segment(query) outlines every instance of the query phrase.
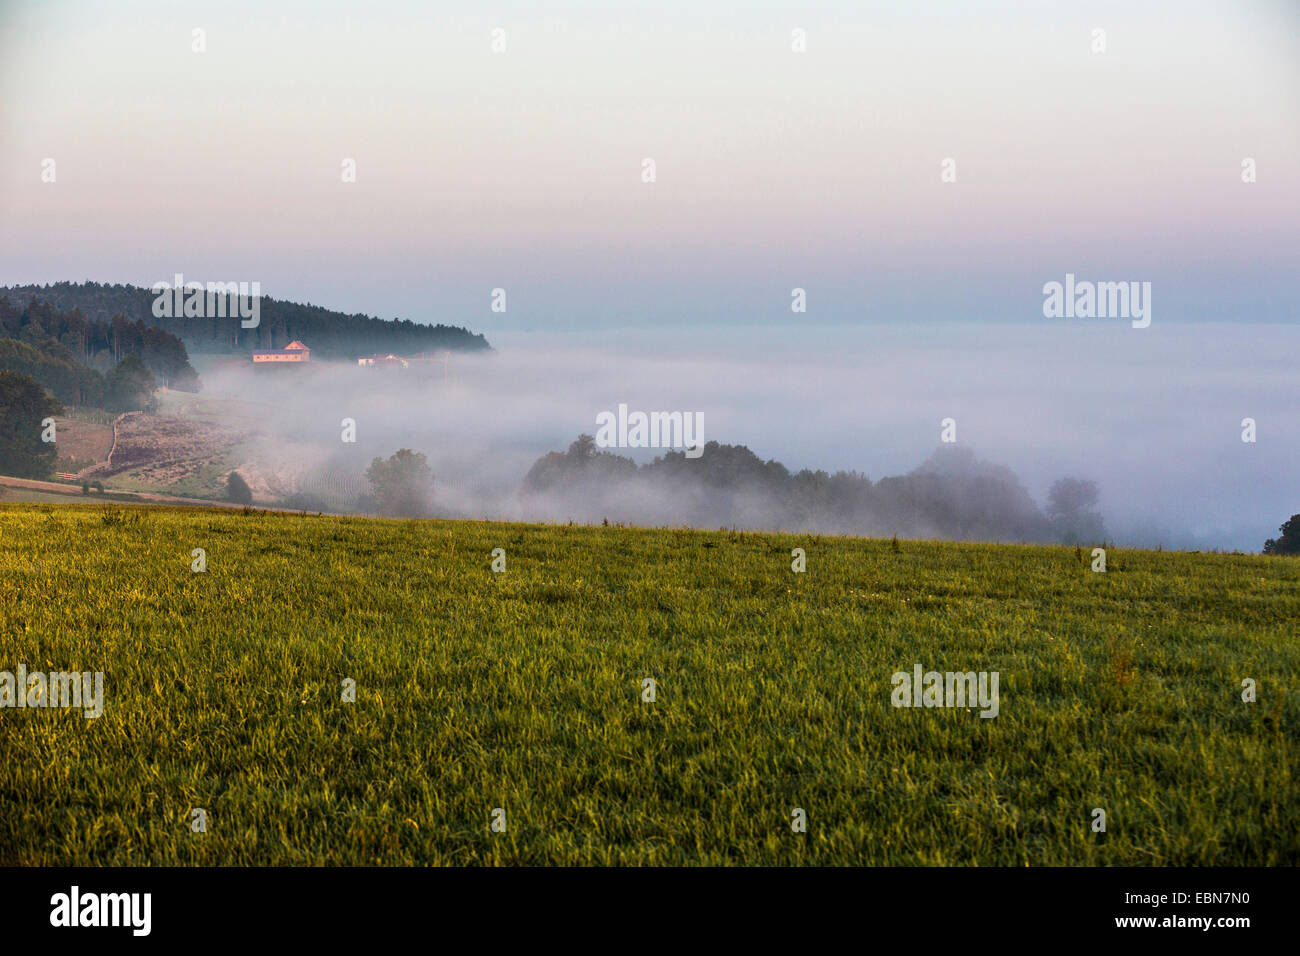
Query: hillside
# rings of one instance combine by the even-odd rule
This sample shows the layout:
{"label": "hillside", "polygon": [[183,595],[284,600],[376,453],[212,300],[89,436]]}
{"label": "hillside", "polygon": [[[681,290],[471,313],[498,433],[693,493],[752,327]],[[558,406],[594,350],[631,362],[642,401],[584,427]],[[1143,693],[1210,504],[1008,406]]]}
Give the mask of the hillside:
{"label": "hillside", "polygon": [[260,348],[280,348],[297,338],[311,346],[313,357],[350,359],[360,355],[386,351],[409,355],[435,350],[485,350],[490,348],[484,336],[456,326],[424,324],[402,319],[386,320],[362,314],[346,314],[314,305],[289,302],[262,295],[258,327],[242,329],[238,318],[155,317],[153,307],[156,296],[150,289],[124,284],[78,283],[62,282],[53,284],[0,287],[0,297],[7,296],[21,308],[35,298],[65,312],[77,308],[90,320],[107,322],[119,314],[131,322],[140,321],[181,338],[191,353],[244,354]]}
{"label": "hillside", "polygon": [[[172,509],[26,505],[0,507],[0,668],[103,671],[103,716],[40,710],[0,711],[0,864],[336,864],[563,863],[1292,865],[1300,861],[1296,768],[1300,719],[1300,560],[1111,550],[1104,574],[1075,549],[619,528],[400,521]],[[1000,673],[999,711],[891,707],[891,674],[925,669]],[[1258,702],[1242,702],[1241,679],[1257,681]],[[807,572],[791,572],[794,547],[807,550]],[[191,831],[192,809],[206,810],[206,833]],[[807,833],[791,831],[794,808],[806,811]],[[1107,832],[1091,831],[1094,808],[1106,810]],[[206,550],[206,572],[190,570],[194,548]],[[492,573],[492,549],[505,549],[506,571]],[[505,833],[488,828],[494,809],[505,809]],[[356,681],[356,702],[340,700],[344,680]],[[645,678],[656,681],[654,702],[643,700]]]}

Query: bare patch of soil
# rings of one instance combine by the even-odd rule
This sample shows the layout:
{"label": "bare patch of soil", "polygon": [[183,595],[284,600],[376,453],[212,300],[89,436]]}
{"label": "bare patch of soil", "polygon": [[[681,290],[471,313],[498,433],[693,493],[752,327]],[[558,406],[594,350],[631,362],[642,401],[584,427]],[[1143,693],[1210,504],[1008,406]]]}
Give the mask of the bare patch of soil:
{"label": "bare patch of soil", "polygon": [[113,439],[113,431],[111,426],[97,424],[76,419],[59,419],[56,423],[56,445],[60,463],[59,471],[69,470],[61,465],[65,461],[73,461],[79,463],[101,463],[107,460]]}

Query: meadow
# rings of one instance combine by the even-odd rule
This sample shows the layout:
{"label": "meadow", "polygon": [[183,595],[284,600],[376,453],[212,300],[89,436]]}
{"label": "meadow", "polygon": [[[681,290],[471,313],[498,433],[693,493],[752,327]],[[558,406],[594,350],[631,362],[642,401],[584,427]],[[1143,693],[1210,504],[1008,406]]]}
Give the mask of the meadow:
{"label": "meadow", "polygon": [[[373,864],[1292,865],[1300,861],[1300,634],[1300,559],[1109,549],[1104,574],[1077,548],[917,542],[739,532],[373,519],[98,504],[0,504],[0,670],[103,671],[104,712],[0,708],[0,864],[145,865]],[[1000,712],[891,706],[892,674],[924,670],[1000,673]],[[792,548],[806,549],[807,572],[792,572]],[[1257,701],[1243,702],[1243,678],[1255,680]],[[1106,832],[1093,832],[1094,808],[1106,811]],[[505,549],[505,572],[491,570],[495,548]],[[806,833],[791,829],[796,807],[806,814]],[[206,571],[191,570],[197,548],[206,551]],[[194,832],[195,808],[205,810],[206,830]]]}

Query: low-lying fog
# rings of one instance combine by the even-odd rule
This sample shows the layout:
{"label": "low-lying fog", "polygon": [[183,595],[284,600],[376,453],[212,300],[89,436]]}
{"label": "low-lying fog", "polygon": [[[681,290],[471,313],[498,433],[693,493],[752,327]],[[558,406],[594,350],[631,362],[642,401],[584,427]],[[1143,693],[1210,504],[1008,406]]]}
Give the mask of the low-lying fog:
{"label": "low-lying fog", "polygon": [[[544,502],[523,500],[516,494],[529,467],[546,452],[565,450],[580,433],[597,434],[597,415],[625,403],[631,410],[701,412],[704,440],[746,445],[758,455],[797,469],[858,470],[874,480],[911,471],[940,445],[941,420],[955,419],[957,445],[1013,470],[1040,506],[1053,479],[1068,476],[1095,480],[1109,536],[1119,544],[1257,550],[1300,505],[1300,330],[1291,325],[1165,324],[1134,330],[1122,321],[1083,320],[1036,325],[799,326],[559,334],[489,331],[495,352],[482,356],[452,354],[445,382],[441,364],[392,370],[316,361],[306,369],[222,365],[203,372],[204,393],[264,403],[264,428],[284,438],[281,464],[299,472],[303,489],[355,488],[370,459],[407,447],[426,455],[434,472],[439,513],[477,517],[565,520]],[[651,449],[608,449],[644,462],[662,452]],[[356,420],[356,444],[341,442],[342,419]],[[1244,418],[1256,420],[1257,442],[1242,442]]]}

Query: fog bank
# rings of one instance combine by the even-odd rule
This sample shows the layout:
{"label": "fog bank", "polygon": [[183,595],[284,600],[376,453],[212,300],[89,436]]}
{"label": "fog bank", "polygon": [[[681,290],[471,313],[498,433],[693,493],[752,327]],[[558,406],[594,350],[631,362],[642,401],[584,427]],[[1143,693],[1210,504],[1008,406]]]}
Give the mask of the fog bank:
{"label": "fog bank", "polygon": [[[212,367],[200,357],[205,393],[251,402],[277,456],[280,489],[347,495],[366,487],[360,477],[370,460],[406,446],[429,456],[440,513],[489,518],[565,520],[565,515],[527,503],[518,493],[523,476],[542,454],[564,450],[580,433],[596,434],[597,416],[625,404],[632,410],[701,412],[705,440],[746,445],[763,459],[776,459],[790,469],[855,470],[874,480],[911,471],[940,445],[942,420],[954,419],[956,444],[1013,471],[1040,506],[1053,480],[1068,475],[1097,481],[1108,532],[1119,544],[1256,550],[1299,505],[1300,424],[1296,416],[1300,330],[1285,324],[1172,324],[1137,330],[1117,321],[1085,320],[1003,325],[829,326],[561,334],[494,332],[489,356],[453,355],[447,368],[373,369],[322,363],[303,369],[260,369],[230,364]],[[662,449],[607,449],[645,463]],[[1243,444],[1241,421],[1256,420],[1257,442]],[[356,420],[356,443],[340,441],[344,418]],[[653,514],[673,524],[671,510],[656,504]]]}

